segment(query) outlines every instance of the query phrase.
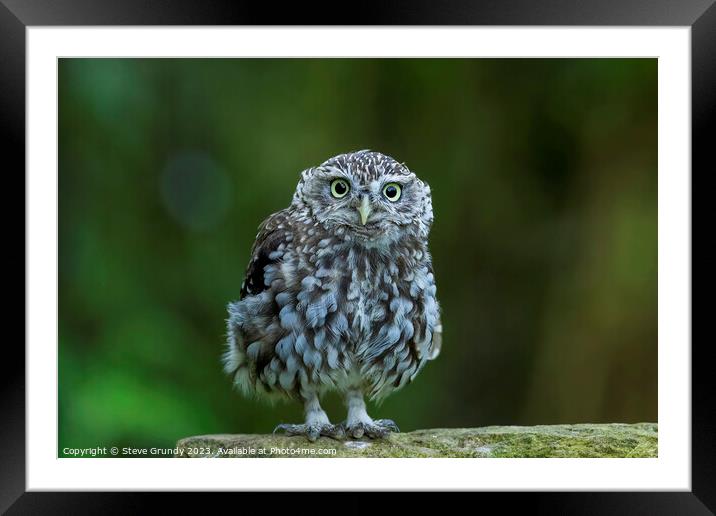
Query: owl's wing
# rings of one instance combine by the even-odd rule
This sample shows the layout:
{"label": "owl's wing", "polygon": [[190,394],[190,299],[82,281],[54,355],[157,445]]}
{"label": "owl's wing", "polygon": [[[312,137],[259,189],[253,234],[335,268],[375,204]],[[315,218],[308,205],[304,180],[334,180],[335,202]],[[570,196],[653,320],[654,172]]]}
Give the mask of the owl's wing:
{"label": "owl's wing", "polygon": [[286,242],[286,230],[279,227],[287,218],[285,209],[269,216],[260,226],[251,253],[251,259],[246,269],[245,278],[240,291],[240,299],[244,299],[247,296],[258,294],[267,289],[264,280],[265,267],[270,264],[274,263],[278,260],[270,256],[277,250],[280,244]]}

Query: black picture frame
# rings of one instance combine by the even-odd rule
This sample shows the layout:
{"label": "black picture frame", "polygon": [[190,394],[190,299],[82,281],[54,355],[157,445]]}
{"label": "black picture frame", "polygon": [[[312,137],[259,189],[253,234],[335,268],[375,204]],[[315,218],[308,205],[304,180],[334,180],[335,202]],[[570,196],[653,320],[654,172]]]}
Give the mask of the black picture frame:
{"label": "black picture frame", "polygon": [[[299,3],[278,8],[271,4],[224,1],[193,1],[125,0],[117,3],[104,0],[0,0],[0,147],[3,151],[6,190],[14,198],[25,198],[25,127],[25,28],[46,25],[346,25],[346,19],[357,25],[492,25],[691,26],[692,116],[692,177],[713,174],[714,167],[709,158],[716,126],[716,0],[583,0],[516,0],[488,1],[454,0],[445,5],[426,0],[351,3],[350,16],[319,4]],[[528,503],[531,511],[543,509],[551,513],[632,514],[712,514],[716,507],[716,426],[710,394],[716,386],[707,355],[711,340],[692,341],[692,492],[648,492],[534,493],[499,495],[502,508]],[[137,494],[101,493],[25,493],[25,354],[16,340],[5,338],[3,368],[0,383],[0,510],[11,514],[84,513],[122,513],[142,505]],[[18,213],[5,201],[5,221],[14,221]],[[17,181],[22,197],[6,182],[10,179]],[[185,496],[172,495],[188,510]],[[342,505],[368,508],[366,499],[359,503]],[[12,301],[12,311],[26,304]],[[27,258],[23,244],[22,265]],[[668,343],[679,347],[688,343]],[[700,290],[708,288],[702,280]]]}

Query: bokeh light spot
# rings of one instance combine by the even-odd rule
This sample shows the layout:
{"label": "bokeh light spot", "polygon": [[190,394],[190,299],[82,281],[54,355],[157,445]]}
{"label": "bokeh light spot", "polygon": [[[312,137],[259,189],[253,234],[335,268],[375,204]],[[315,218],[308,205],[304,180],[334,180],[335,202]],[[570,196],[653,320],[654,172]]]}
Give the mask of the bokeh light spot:
{"label": "bokeh light spot", "polygon": [[231,194],[231,182],[227,174],[206,154],[192,151],[179,153],[169,160],[161,175],[161,194],[165,207],[174,220],[182,226],[192,230],[202,231],[211,229],[223,220],[230,206]]}

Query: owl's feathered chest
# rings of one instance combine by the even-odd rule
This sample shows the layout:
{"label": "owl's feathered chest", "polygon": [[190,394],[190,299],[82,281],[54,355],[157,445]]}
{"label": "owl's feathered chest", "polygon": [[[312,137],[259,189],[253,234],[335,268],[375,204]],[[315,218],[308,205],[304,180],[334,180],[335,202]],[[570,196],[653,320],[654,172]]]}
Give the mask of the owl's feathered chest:
{"label": "owl's feathered chest", "polygon": [[[369,361],[381,356],[393,346],[409,341],[422,343],[434,312],[434,282],[427,252],[423,244],[413,241],[397,242],[387,247],[363,245],[359,243],[329,239],[320,240],[315,253],[310,257],[299,277],[303,277],[297,297],[299,312],[305,308],[309,322],[313,322],[312,313],[318,313],[317,323],[321,322],[325,313],[328,331],[337,330],[343,332],[343,346],[359,360]],[[315,282],[308,277],[315,277],[320,283],[320,293]]]}
{"label": "owl's feathered chest", "polygon": [[356,346],[372,338],[381,324],[385,323],[388,318],[391,300],[409,296],[409,286],[404,276],[393,260],[380,253],[374,253],[358,248],[347,251],[345,261],[337,267],[338,273],[331,287],[340,293],[343,303],[339,309],[345,313],[348,321],[352,344]]}

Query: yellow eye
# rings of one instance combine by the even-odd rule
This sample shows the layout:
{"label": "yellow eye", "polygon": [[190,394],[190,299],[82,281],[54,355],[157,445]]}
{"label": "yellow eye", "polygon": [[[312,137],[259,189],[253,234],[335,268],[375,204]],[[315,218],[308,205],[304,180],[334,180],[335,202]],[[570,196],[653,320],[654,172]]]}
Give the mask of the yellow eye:
{"label": "yellow eye", "polygon": [[394,202],[398,201],[400,198],[402,193],[402,189],[400,185],[396,183],[387,183],[383,189],[383,194],[389,201]]}
{"label": "yellow eye", "polygon": [[341,198],[345,196],[349,192],[350,188],[348,182],[343,179],[334,179],[332,182],[330,187],[332,196],[336,198]]}

